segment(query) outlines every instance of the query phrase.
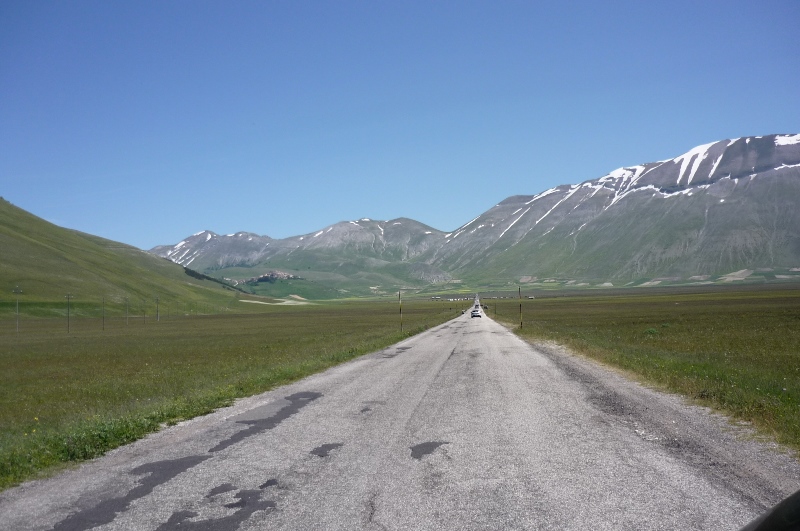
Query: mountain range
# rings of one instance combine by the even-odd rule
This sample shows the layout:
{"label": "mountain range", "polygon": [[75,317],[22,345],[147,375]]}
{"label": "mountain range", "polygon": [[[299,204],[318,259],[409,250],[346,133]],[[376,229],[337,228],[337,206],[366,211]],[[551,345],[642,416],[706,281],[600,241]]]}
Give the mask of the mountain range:
{"label": "mountain range", "polygon": [[666,283],[727,282],[739,280],[800,280],[800,134],[736,138],[702,145],[672,159],[619,168],[599,178],[558,186],[533,195],[511,196],[449,233],[406,218],[381,221],[366,219],[339,222],[308,234],[280,239],[244,232],[224,236],[204,230],[176,244],[159,246],[149,252],[208,275],[246,286],[255,293],[283,296],[290,294],[319,298],[388,293],[403,289],[443,291],[449,289],[502,289],[517,285],[619,286]]}

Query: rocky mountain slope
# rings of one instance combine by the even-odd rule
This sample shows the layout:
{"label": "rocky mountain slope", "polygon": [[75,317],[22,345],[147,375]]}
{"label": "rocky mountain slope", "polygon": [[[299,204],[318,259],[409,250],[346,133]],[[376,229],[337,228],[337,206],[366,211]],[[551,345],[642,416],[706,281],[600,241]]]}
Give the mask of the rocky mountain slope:
{"label": "rocky mountain slope", "polygon": [[800,266],[800,135],[775,135],[720,141],[695,148],[673,159],[618,169],[598,179],[551,189],[533,196],[512,196],[445,237],[445,245],[428,253],[422,259],[458,276],[551,276],[589,280],[628,281],[649,277],[685,277],[720,274],[746,268]]}
{"label": "rocky mountain slope", "polygon": [[223,269],[233,266],[252,266],[267,260],[289,254],[308,252],[323,254],[328,253],[363,256],[389,262],[412,260],[430,248],[441,245],[444,233],[415,221],[403,218],[389,221],[376,221],[364,218],[360,220],[340,222],[315,232],[285,239],[276,239],[245,232],[227,235],[218,235],[211,231],[203,231],[189,237],[175,245],[155,247],[150,252],[197,270],[212,270]]}
{"label": "rocky mountain slope", "polygon": [[800,266],[800,135],[773,135],[720,141],[699,146],[673,159],[620,168],[602,177],[578,184],[562,185],[535,195],[512,196],[452,232],[445,233],[409,219],[385,221],[362,220],[337,223],[314,233],[280,240],[248,233],[220,236],[205,230],[175,245],[156,247],[151,252],[209,274],[240,279],[283,267],[333,290],[346,291],[341,286],[391,290],[404,285],[421,286],[458,279],[476,287],[556,278],[566,282],[615,285],[664,279],[695,280],[743,270],[770,269],[789,270]]}
{"label": "rocky mountain slope", "polygon": [[[186,266],[239,284],[241,280],[275,272],[283,272],[299,277],[301,281],[284,279],[266,284],[254,285],[254,291],[264,294],[278,295],[299,294],[312,297],[337,297],[350,294],[362,295],[394,290],[396,286],[422,286],[451,279],[450,275],[434,266],[417,260],[422,254],[444,244],[444,233],[414,220],[403,218],[386,221],[377,221],[365,218],[355,221],[343,221],[311,233],[284,239],[277,239],[243,232],[227,235],[219,235],[209,231],[197,233],[174,245],[155,247],[150,252]],[[294,283],[290,290],[286,283]]]}

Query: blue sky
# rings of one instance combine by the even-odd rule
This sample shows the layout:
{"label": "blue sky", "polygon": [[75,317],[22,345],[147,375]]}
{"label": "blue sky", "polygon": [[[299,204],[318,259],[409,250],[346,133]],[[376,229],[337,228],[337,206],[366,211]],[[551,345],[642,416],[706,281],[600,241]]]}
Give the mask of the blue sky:
{"label": "blue sky", "polygon": [[4,0],[0,5],[0,197],[55,223],[147,249],[159,244],[172,244],[204,228],[223,234],[243,230],[280,238],[312,232],[344,219],[409,217],[448,232],[511,195],[538,193],[550,187],[597,178],[618,167],[675,157],[700,144],[728,138],[800,131],[800,2],[793,0],[657,2],[407,1],[112,2],[83,0],[71,2]]}

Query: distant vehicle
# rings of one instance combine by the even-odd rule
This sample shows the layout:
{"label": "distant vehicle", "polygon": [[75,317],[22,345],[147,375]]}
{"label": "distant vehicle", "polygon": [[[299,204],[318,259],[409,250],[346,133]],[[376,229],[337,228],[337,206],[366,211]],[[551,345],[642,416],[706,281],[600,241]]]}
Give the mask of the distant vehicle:
{"label": "distant vehicle", "polygon": [[471,318],[477,317],[481,318],[482,317],[480,311],[476,309],[471,311]]}

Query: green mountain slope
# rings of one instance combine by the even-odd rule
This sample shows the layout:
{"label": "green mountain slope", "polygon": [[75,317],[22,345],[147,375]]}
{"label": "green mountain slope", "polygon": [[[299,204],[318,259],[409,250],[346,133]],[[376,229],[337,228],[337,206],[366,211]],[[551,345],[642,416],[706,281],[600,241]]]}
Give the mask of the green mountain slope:
{"label": "green mountain slope", "polygon": [[183,267],[130,246],[54,225],[23,210],[0,198],[0,301],[6,303],[1,311],[9,312],[8,301],[15,299],[14,291],[18,286],[21,291],[20,299],[27,302],[63,301],[67,293],[73,295],[75,302],[105,300],[119,303],[127,298],[138,301],[159,299],[195,304],[201,303],[221,305],[235,297],[236,291],[218,282],[193,276]]}

